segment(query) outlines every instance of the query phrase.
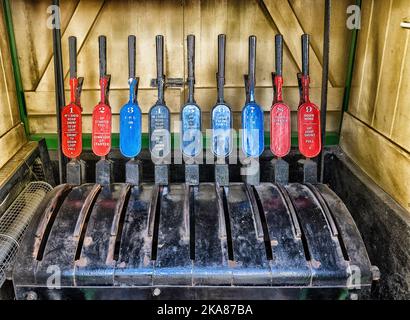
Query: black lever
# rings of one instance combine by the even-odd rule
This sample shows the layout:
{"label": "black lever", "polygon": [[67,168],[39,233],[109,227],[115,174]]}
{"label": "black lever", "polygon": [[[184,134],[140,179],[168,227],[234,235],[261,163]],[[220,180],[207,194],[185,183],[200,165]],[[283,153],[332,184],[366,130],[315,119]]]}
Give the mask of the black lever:
{"label": "black lever", "polygon": [[225,74],[225,60],[226,40],[226,36],[225,34],[222,34],[218,35],[218,67],[217,80],[218,98],[218,102],[220,103],[224,103],[224,96]]}
{"label": "black lever", "polygon": [[156,51],[157,75],[158,97],[158,103],[161,104],[165,104],[164,97],[165,76],[164,73],[164,37],[161,35],[157,35],[156,38]]}
{"label": "black lever", "polygon": [[136,55],[136,38],[134,35],[130,35],[128,38],[128,52],[129,72],[129,79],[131,79],[135,78],[135,73]]}
{"label": "black lever", "polygon": [[188,35],[187,40],[188,63],[188,87],[189,91],[188,100],[189,103],[195,103],[194,99],[194,95],[195,73],[195,36],[193,35]]}
{"label": "black lever", "polygon": [[106,76],[107,69],[106,50],[106,37],[104,36],[99,36],[99,60],[100,74],[100,78],[102,78]]}

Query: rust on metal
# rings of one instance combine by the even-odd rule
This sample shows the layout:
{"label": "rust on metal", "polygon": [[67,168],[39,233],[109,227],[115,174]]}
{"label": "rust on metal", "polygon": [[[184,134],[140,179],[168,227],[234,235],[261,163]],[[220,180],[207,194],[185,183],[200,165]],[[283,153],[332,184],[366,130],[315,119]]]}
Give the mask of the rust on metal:
{"label": "rust on metal", "polygon": [[286,190],[279,184],[275,185],[283,201],[287,208],[287,212],[289,213],[293,228],[292,229],[296,238],[301,240],[302,234],[302,233],[300,225],[292,202]]}
{"label": "rust on metal", "polygon": [[71,190],[72,186],[68,184],[64,184],[59,186],[57,191],[47,207],[43,216],[37,228],[35,235],[35,240],[33,250],[33,257],[38,260],[41,249],[45,244],[44,237],[46,235],[46,231],[49,227],[50,222],[52,221],[56,214],[59,208],[62,203],[61,199],[65,197]]}
{"label": "rust on metal", "polygon": [[148,237],[153,237],[154,229],[155,217],[157,205],[157,202],[161,200],[159,198],[159,194],[162,190],[162,186],[160,189],[160,186],[156,184],[152,192],[152,198],[148,214],[149,218],[147,228],[148,226]]}
{"label": "rust on metal", "polygon": [[262,223],[260,216],[260,214],[255,196],[251,187],[249,184],[245,184],[246,187],[245,187],[247,195],[251,203],[251,209],[253,214],[253,218],[256,235],[259,241],[264,241],[264,235]]}
{"label": "rust on metal", "polygon": [[85,200],[77,220],[76,226],[75,227],[73,236],[77,238],[81,236],[82,230],[85,223],[86,219],[90,212],[90,210],[97,196],[101,190],[101,185],[97,184],[96,184],[90,192],[90,193]]}
{"label": "rust on metal", "polygon": [[[186,184],[184,186],[185,197],[184,195],[183,215],[183,226],[182,237],[184,240],[189,239],[190,235],[190,203],[192,188],[190,185]],[[194,205],[194,203],[191,204]]]}
{"label": "rust on metal", "polygon": [[219,237],[222,241],[227,239],[227,235],[225,222],[224,209],[223,202],[221,194],[224,190],[216,184],[215,185],[215,190],[218,206],[219,229]]}
{"label": "rust on metal", "polygon": [[117,242],[120,241],[121,231],[122,226],[121,225],[121,221],[125,214],[127,199],[129,199],[130,194],[131,190],[131,185],[127,184],[122,190],[116,206],[112,224],[111,226],[109,244],[108,248],[106,264],[111,265],[116,259],[115,255],[116,247]]}
{"label": "rust on metal", "polygon": [[325,217],[325,219],[331,231],[333,236],[336,237],[338,236],[338,231],[334,220],[332,215],[331,214],[327,205],[321,194],[316,188],[315,186],[309,183],[304,184],[308,187],[309,191],[313,194],[315,199],[319,202],[320,206],[321,207]]}

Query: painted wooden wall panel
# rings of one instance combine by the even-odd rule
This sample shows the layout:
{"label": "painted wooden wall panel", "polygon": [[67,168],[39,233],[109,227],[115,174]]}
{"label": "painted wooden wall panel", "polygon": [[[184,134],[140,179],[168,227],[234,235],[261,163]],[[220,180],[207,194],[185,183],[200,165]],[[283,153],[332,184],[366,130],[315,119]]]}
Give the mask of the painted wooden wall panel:
{"label": "painted wooden wall panel", "polygon": [[0,151],[1,149],[0,158],[0,168],[2,168],[27,142],[23,125],[19,124],[12,128],[5,134],[0,138]]}
{"label": "painted wooden wall panel", "polygon": [[[47,19],[49,16],[47,9],[50,5],[52,1],[35,1],[13,0],[10,1],[13,19],[16,42],[19,57],[23,86],[25,90],[30,91],[35,90],[48,65],[50,64],[52,57],[52,32],[47,26]],[[67,26],[78,4],[79,0],[60,0],[61,12],[61,28],[63,33]]]}
{"label": "painted wooden wall panel", "polygon": [[15,84],[13,74],[13,70],[9,48],[5,22],[3,18],[3,7],[0,10],[0,34],[2,35],[0,38],[0,84],[1,87],[0,92],[1,109],[0,116],[0,136],[14,126],[20,122],[19,112],[17,106],[17,100]]}
{"label": "painted wooden wall panel", "polygon": [[378,87],[378,80],[382,64],[384,48],[385,48],[384,44],[386,36],[386,26],[388,22],[391,0],[382,1],[374,0],[373,3],[372,10],[368,13],[363,10],[362,15],[368,14],[372,15],[370,19],[369,33],[366,38],[362,36],[362,32],[359,33],[359,41],[366,41],[366,50],[364,54],[357,54],[356,68],[364,67],[363,68],[359,84],[354,83],[353,86],[357,85],[359,86],[357,108],[357,117],[366,123],[371,125],[372,121],[374,108]]}
{"label": "painted wooden wall panel", "polygon": [[11,113],[11,108],[10,101],[9,97],[11,93],[8,88],[7,82],[3,68],[4,65],[3,60],[3,50],[0,50],[0,107],[0,137],[9,131],[13,126],[13,119]]}
{"label": "painted wooden wall panel", "polygon": [[390,131],[390,135],[391,139],[408,151],[410,151],[410,80],[410,50],[409,46],[410,34],[410,30],[406,30],[407,35],[406,38],[405,54],[403,56],[403,60],[402,69],[400,73],[401,80],[399,86],[400,89],[397,95],[397,98],[395,102],[395,107],[393,119],[391,125]]}
{"label": "painted wooden wall panel", "polygon": [[341,145],[343,149],[353,161],[357,163],[366,174],[371,178],[384,190],[389,194],[410,213],[410,154],[388,140],[382,135],[364,123],[349,114],[345,114],[344,118]]}
{"label": "painted wooden wall panel", "polygon": [[[89,0],[87,1],[80,1],[76,7],[66,27],[62,33],[62,37],[63,69],[65,71],[66,79],[66,86],[69,86],[69,70],[68,39],[71,34],[76,34],[78,48],[80,48],[84,45],[88,35],[89,30],[91,29],[96,18],[102,10],[104,3],[102,0]],[[35,91],[50,91],[54,89],[54,60],[50,57],[46,68],[39,80]]]}
{"label": "painted wooden wall panel", "polygon": [[2,168],[13,155],[26,143],[26,139],[24,129],[20,122],[15,84],[7,35],[3,9],[3,6],[0,2],[0,86],[0,168]]}
{"label": "painted wooden wall panel", "polygon": [[408,81],[410,77],[410,57],[409,46],[410,30],[401,28],[400,23],[406,17],[410,17],[410,7],[407,0],[390,0],[386,1],[364,0],[362,8],[362,28],[359,32],[352,93],[348,112],[343,123],[341,141],[342,147],[351,158],[379,185],[395,199],[406,209],[410,212],[410,118],[409,114],[410,88]]}
{"label": "painted wooden wall panel", "polygon": [[[346,31],[346,10],[349,5],[356,4],[355,0],[349,1],[332,1],[331,12],[331,25],[330,34],[331,40],[330,44],[331,60],[331,71],[329,75],[330,80],[333,86],[341,87],[345,85],[346,69],[348,56],[345,51],[340,48],[349,48],[351,39],[349,35]],[[325,0],[290,0],[289,2],[303,29],[307,31],[314,30],[311,39],[311,45],[319,60],[322,64],[323,48],[323,15],[317,15],[323,9]]]}
{"label": "painted wooden wall panel", "polygon": [[373,0],[368,1],[363,1],[361,8],[361,28],[358,33],[358,40],[356,50],[356,58],[353,76],[352,80],[351,93],[349,104],[349,111],[357,116],[359,112],[360,101],[362,86],[360,84],[364,82],[366,61],[365,57],[367,57],[367,51],[371,49],[369,49],[369,43],[371,32],[371,27],[374,5]]}
{"label": "painted wooden wall panel", "polygon": [[408,1],[402,0],[394,0],[392,4],[387,25],[385,26],[386,30],[382,60],[382,65],[379,72],[378,83],[378,88],[375,102],[372,122],[372,126],[385,135],[390,136],[390,131],[395,111],[397,99],[396,99],[399,94],[403,71],[406,66],[409,67],[409,60],[405,61],[406,56],[405,51],[407,49],[406,40],[409,30],[400,27],[400,23],[402,19],[410,14],[410,6]]}
{"label": "painted wooden wall panel", "polygon": [[[272,102],[271,73],[274,68],[274,36],[280,31],[285,37],[284,60],[285,98],[295,111],[299,100],[298,95],[296,73],[300,71],[301,61],[300,35],[304,32],[312,34],[311,58],[312,94],[314,103],[320,104],[320,92],[322,68],[323,14],[323,0],[310,0],[308,6],[305,0],[222,0],[155,0],[117,0],[62,0],[62,42],[66,89],[68,89],[68,35],[78,36],[78,74],[85,77],[83,106],[85,114],[89,114],[98,100],[98,35],[103,34],[107,36],[108,72],[112,74],[111,89],[111,103],[115,115],[127,100],[127,36],[134,33],[137,37],[137,73],[140,77],[140,103],[145,114],[156,101],[156,89],[150,87],[151,79],[156,78],[155,53],[155,34],[163,34],[165,38],[165,70],[168,78],[186,78],[186,35],[192,33],[196,35],[196,71],[197,99],[205,113],[210,111],[216,99],[217,37],[219,33],[227,33],[226,89],[227,100],[235,111],[240,111],[245,100],[243,74],[247,73],[248,55],[248,36],[254,34],[258,37],[257,56],[257,87],[256,94],[265,111],[269,111]],[[39,0],[32,4],[22,0],[15,0],[12,7],[18,45],[18,49],[31,132],[55,133],[56,125],[52,118],[55,113],[52,47],[52,31],[46,28],[48,0]],[[341,110],[347,55],[340,50],[340,44],[347,45],[350,40],[350,33],[345,26],[346,8],[353,0],[339,0],[332,10],[332,38],[336,38],[331,48],[329,111],[336,120],[335,112]],[[186,89],[167,90],[167,103],[173,113],[179,112],[187,94]],[[328,127],[328,131],[337,130],[337,124]],[[31,39],[26,47],[22,39]],[[47,124],[42,124],[41,117],[47,118]],[[118,129],[118,124],[114,124],[113,133]],[[84,132],[89,132],[89,126],[85,125]]]}
{"label": "painted wooden wall panel", "polygon": [[401,147],[410,152],[410,144],[408,106],[410,98],[410,92],[407,80],[410,74],[409,45],[410,30],[402,28],[400,24],[404,18],[410,17],[410,7],[407,0],[390,0],[386,1],[364,0],[362,8],[362,28],[359,32],[351,98],[349,106],[349,113]]}

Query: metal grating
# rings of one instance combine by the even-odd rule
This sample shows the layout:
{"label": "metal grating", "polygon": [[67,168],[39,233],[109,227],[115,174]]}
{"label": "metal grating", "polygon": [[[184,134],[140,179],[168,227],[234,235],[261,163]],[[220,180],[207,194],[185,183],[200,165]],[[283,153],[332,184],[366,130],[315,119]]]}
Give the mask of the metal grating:
{"label": "metal grating", "polygon": [[52,186],[45,182],[31,182],[27,186],[10,206],[0,219],[0,287],[2,286],[6,278],[6,272],[13,264],[15,256],[25,231],[29,224],[36,210],[48,192],[52,190]]}

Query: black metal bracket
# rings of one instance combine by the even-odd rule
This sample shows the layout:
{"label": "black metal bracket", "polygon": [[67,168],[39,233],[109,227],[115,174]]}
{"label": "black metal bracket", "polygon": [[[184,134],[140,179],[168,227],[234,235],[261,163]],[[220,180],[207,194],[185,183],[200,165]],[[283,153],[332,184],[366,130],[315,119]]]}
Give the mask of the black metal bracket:
{"label": "black metal bracket", "polygon": [[[184,78],[167,78],[165,82],[165,87],[168,88],[179,88],[183,87],[185,83],[183,79]],[[156,79],[151,79],[150,86],[150,87],[155,88],[157,88],[158,84],[158,80]]]}

